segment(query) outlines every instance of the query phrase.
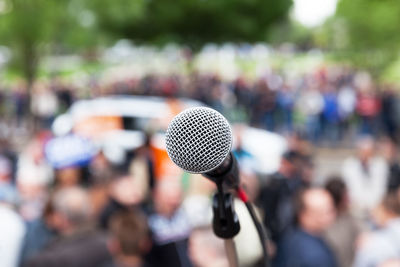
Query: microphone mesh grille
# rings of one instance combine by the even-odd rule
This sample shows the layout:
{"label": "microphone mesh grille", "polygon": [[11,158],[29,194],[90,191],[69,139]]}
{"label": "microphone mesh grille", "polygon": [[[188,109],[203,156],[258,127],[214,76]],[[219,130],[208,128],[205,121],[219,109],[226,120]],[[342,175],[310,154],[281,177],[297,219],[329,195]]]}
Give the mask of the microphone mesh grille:
{"label": "microphone mesh grille", "polygon": [[171,160],[178,166],[187,172],[196,173],[202,173],[210,171],[216,168],[222,163],[229,153],[232,145],[232,132],[228,121],[219,113],[212,109],[204,107],[196,107],[185,110],[176,116],[169,125],[166,134],[166,144],[167,152]]}

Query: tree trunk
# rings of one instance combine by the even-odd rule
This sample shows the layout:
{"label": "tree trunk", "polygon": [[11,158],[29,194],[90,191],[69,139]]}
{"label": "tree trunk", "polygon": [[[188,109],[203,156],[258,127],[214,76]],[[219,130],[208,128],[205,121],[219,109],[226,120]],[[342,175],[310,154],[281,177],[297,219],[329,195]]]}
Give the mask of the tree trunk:
{"label": "tree trunk", "polygon": [[36,132],[37,128],[37,125],[34,114],[33,115],[31,107],[32,97],[32,91],[36,77],[37,71],[38,57],[37,48],[34,42],[27,41],[23,44],[22,55],[22,60],[23,64],[22,68],[23,72],[26,82],[26,90],[27,95],[26,104],[27,120],[29,125],[33,127],[33,131]]}

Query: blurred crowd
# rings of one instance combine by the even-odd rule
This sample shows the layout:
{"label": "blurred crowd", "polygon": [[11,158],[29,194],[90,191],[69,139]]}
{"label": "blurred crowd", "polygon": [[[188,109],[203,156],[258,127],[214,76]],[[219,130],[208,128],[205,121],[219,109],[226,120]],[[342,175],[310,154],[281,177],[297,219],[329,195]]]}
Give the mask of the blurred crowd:
{"label": "blurred crowd", "polygon": [[75,100],[110,95],[142,95],[172,97],[185,97],[198,100],[219,111],[233,122],[243,122],[253,126],[280,133],[300,132],[309,140],[315,144],[327,144],[335,146],[346,141],[353,143],[357,135],[388,136],[397,141],[399,125],[398,93],[393,85],[376,84],[367,72],[362,72],[343,66],[322,66],[311,71],[296,74],[286,69],[267,70],[260,78],[249,78],[243,75],[231,80],[222,79],[215,73],[203,73],[195,72],[184,75],[146,75],[139,78],[129,78],[103,83],[96,75],[86,82],[84,88],[75,86],[65,81],[56,78],[47,82],[39,82],[33,87],[31,103],[27,105],[26,86],[22,83],[9,88],[3,88],[0,97],[0,115],[11,123],[19,123],[30,114],[41,120],[47,127],[55,116],[65,111]]}
{"label": "blurred crowd", "polygon": [[[143,145],[129,152],[124,163],[117,165],[110,162],[101,150],[87,163],[52,166],[45,157],[44,147],[53,135],[48,131],[55,116],[65,111],[79,98],[119,94],[130,95],[153,95],[171,97],[187,97],[199,100],[221,112],[233,121],[246,122],[251,125],[286,134],[289,149],[282,155],[278,171],[271,175],[261,175],[244,166],[240,173],[241,184],[254,204],[268,236],[267,245],[273,267],[346,266],[364,267],[400,266],[400,166],[398,155],[398,96],[390,86],[379,87],[374,84],[368,74],[355,72],[345,67],[320,69],[313,73],[290,79],[281,71],[271,72],[263,78],[251,81],[242,77],[230,82],[223,81],[215,75],[195,74],[187,76],[147,76],[141,79],[125,80],[102,86],[93,81],[89,84],[89,93],[84,95],[77,89],[58,80],[34,85],[30,104],[22,84],[1,93],[0,100],[1,121],[0,126],[0,267],[28,266],[88,266],[104,267],[169,266],[204,266],[219,267],[228,266],[223,240],[216,238],[210,225],[212,215],[211,198],[216,186],[206,179],[185,173],[174,176],[157,176],[154,167],[154,155],[150,135]],[[239,266],[262,266],[262,254],[257,233],[243,204],[238,200],[234,200],[242,230],[235,239],[239,258]],[[315,180],[315,162],[313,147],[323,142],[335,145],[345,140],[354,145],[356,153],[343,159],[342,166],[322,184]],[[14,140],[29,122],[27,118],[31,118],[35,125],[35,135],[16,147]],[[241,167],[253,156],[240,146],[240,141],[233,151]]]}
{"label": "blurred crowd", "polygon": [[[216,187],[212,182],[198,175],[156,176],[154,171],[153,152],[150,141],[130,152],[125,162],[121,165],[112,164],[101,151],[86,165],[49,166],[44,156],[43,147],[49,137],[49,133],[40,133],[17,155],[4,150],[0,158],[0,266],[165,266],[228,266],[223,240],[216,237],[211,228],[212,209],[210,200]],[[370,136],[362,136],[356,141],[357,152],[343,160],[341,169],[321,183],[315,180],[314,174],[315,166],[310,142],[298,135],[293,135],[288,138],[289,149],[282,155],[278,171],[268,176],[258,175],[247,168],[240,168],[240,181],[249,198],[253,203],[269,237],[266,243],[273,266],[353,266],[357,267],[378,266],[400,266],[400,169],[397,146],[390,138],[382,138],[377,142]],[[255,227],[244,205],[239,199],[235,199],[235,207],[241,226],[241,232],[234,238],[237,248],[240,266],[262,266],[262,251]],[[241,167],[252,155],[240,147],[240,143],[232,150]]]}
{"label": "blurred crowd", "polygon": [[180,97],[187,97],[199,100],[219,111],[233,121],[241,121],[254,126],[281,133],[297,131],[301,132],[315,145],[324,140],[334,145],[347,138],[352,136],[351,142],[359,133],[373,136],[384,135],[397,139],[399,121],[398,96],[394,88],[388,85],[382,86],[375,85],[369,74],[364,72],[358,72],[342,66],[332,66],[319,68],[304,74],[293,75],[282,70],[269,71],[263,77],[256,79],[246,79],[243,75],[232,81],[223,81],[217,75],[209,74],[193,74],[189,76],[169,76],[165,77],[147,76],[142,79],[114,83],[102,90],[101,94],[137,94]]}

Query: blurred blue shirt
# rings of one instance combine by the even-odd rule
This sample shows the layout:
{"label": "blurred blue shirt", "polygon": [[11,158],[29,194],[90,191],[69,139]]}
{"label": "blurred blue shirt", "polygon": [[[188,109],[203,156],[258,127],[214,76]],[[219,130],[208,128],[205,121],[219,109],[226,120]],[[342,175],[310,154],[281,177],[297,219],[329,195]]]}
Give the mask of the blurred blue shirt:
{"label": "blurred blue shirt", "polygon": [[273,266],[280,267],[336,267],[336,261],[333,252],[321,238],[310,234],[298,228],[296,228],[288,232],[284,237],[278,246],[278,253]]}

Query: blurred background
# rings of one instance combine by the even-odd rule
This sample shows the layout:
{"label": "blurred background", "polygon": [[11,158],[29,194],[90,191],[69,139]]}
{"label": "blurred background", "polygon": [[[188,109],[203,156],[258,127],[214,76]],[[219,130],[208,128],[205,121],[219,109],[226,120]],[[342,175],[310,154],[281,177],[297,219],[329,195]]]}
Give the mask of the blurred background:
{"label": "blurred background", "polygon": [[[233,151],[239,162],[241,184],[255,205],[269,237],[267,244],[273,266],[400,266],[400,167],[398,154],[400,117],[399,93],[400,79],[400,2],[392,0],[144,0],[0,0],[0,266],[228,266],[222,241],[214,236],[210,227],[212,214],[211,198],[216,186],[201,176],[182,172],[169,159],[165,149],[165,132],[172,118],[187,107],[208,106],[222,113],[231,123],[234,134]],[[234,200],[242,228],[240,234],[235,238],[240,266],[262,266],[260,241],[242,202]]]}

